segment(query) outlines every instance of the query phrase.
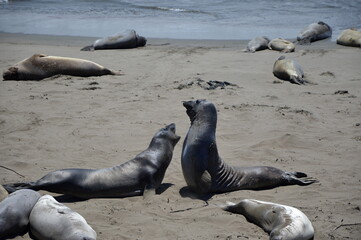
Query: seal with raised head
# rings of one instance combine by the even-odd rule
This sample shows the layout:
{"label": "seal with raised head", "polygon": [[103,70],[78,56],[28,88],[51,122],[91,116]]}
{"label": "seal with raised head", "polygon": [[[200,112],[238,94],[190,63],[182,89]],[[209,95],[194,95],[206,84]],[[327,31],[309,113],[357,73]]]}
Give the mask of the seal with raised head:
{"label": "seal with raised head", "polygon": [[280,51],[286,53],[293,52],[295,49],[295,45],[291,42],[287,40],[281,38],[277,38],[272,40],[271,40],[268,45],[268,48],[272,50]]}
{"label": "seal with raised head", "polygon": [[45,190],[51,192],[59,193],[86,199],[92,198],[111,197],[124,197],[134,195],[140,195],[146,191],[152,193],[161,185],[163,178],[172,158],[174,148],[180,138],[175,133],[175,124],[171,124],[157,131],[153,137],[147,149],[140,153],[132,159],[122,164],[113,167],[95,170],[89,169],[64,169],[51,172],[35,182],[29,182],[9,184],[3,185],[7,191],[11,192],[20,189],[28,188],[35,190]]}
{"label": "seal with raised head", "polygon": [[111,70],[102,66],[98,64],[87,60],[75,58],[62,57],[56,56],[49,56],[42,54],[36,54],[31,57],[23,60],[11,67],[3,73],[3,80],[40,80],[56,75],[66,75],[86,77],[92,76],[113,75],[120,75],[120,72]]}
{"label": "seal with raised head", "polygon": [[28,232],[29,218],[31,212],[34,206],[37,202],[40,197],[41,197],[39,193],[35,191],[27,189],[23,189],[15,192],[11,194],[6,198],[0,202],[0,240],[5,239],[13,238],[24,234]]}
{"label": "seal with raised head", "polygon": [[282,80],[288,81],[295,84],[302,84],[309,83],[308,81],[304,79],[304,73],[302,68],[300,64],[296,61],[292,59],[286,59],[285,56],[280,56],[275,62],[273,68],[273,72],[274,76]]}
{"label": "seal with raised head", "polygon": [[95,240],[97,236],[96,232],[90,227],[85,219],[81,215],[64,205],[58,202],[50,195],[43,195],[37,202],[31,211],[29,219],[30,221],[30,235],[38,240],[46,240],[50,239],[59,240]]}
{"label": "seal with raised head", "polygon": [[246,48],[242,50],[244,51],[242,52],[251,52],[253,53],[257,51],[264,50],[268,48],[268,44],[270,40],[266,37],[262,36],[264,37],[257,37],[249,41]]}
{"label": "seal with raised head", "polygon": [[358,29],[350,28],[352,29],[347,29],[342,31],[340,35],[338,36],[337,40],[337,44],[347,46],[357,47],[361,47],[361,32],[359,31],[356,30]]}
{"label": "seal with raised head", "polygon": [[307,185],[316,181],[309,178],[301,179],[308,176],[304,173],[298,172],[287,172],[273,167],[265,166],[243,167],[234,167],[229,165],[222,160],[218,153],[216,139],[217,112],[214,104],[206,100],[197,100],[184,102],[183,103],[191,122],[191,125],[184,141],[181,158],[181,163],[184,177],[186,182],[190,189],[197,193],[219,193],[240,190],[256,190],[273,188],[283,185],[290,185],[294,184],[303,185]]}
{"label": "seal with raised head", "polygon": [[81,51],[106,50],[104,49],[127,49],[141,47],[145,46],[147,41],[146,38],[138,35],[135,30],[127,30],[122,33],[116,34],[118,35],[111,36],[96,40],[92,45],[82,48]]}
{"label": "seal with raised head", "polygon": [[227,211],[234,213],[241,214],[250,222],[255,224],[261,228],[270,235],[270,240],[311,240],[314,236],[314,229],[311,222],[305,214],[298,209],[293,207],[279,204],[251,199],[245,199],[237,203],[229,202],[224,206],[221,207]]}
{"label": "seal with raised head", "polygon": [[320,22],[311,24],[305,28],[298,34],[297,39],[298,43],[302,45],[303,44],[309,44],[316,41],[328,38],[332,36],[332,31],[331,27],[327,24],[321,21]]}

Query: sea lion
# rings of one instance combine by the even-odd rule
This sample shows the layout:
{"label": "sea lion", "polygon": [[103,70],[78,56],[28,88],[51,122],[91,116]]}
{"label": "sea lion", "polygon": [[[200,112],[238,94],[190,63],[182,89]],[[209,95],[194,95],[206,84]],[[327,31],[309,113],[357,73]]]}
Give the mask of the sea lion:
{"label": "sea lion", "polygon": [[332,33],[332,30],[330,26],[325,23],[321,21],[320,22],[311,24],[305,28],[298,34],[297,39],[298,43],[302,45],[303,44],[309,44],[312,42],[324,39],[331,37]]}
{"label": "sea lion", "polygon": [[27,182],[2,185],[10,192],[26,188],[36,190],[42,190],[69,195],[84,199],[106,197],[123,197],[133,195],[140,195],[145,191],[152,193],[160,186],[172,158],[174,147],[181,138],[175,134],[175,124],[171,124],[161,129],[153,136],[148,148],[129,161],[113,167],[96,170],[88,169],[64,169],[51,172],[35,182]]}
{"label": "sea lion", "polygon": [[248,42],[246,49],[243,49],[244,52],[251,52],[253,53],[257,51],[263,50],[268,48],[268,44],[270,40],[266,37],[256,37]]}
{"label": "sea lion", "polygon": [[0,185],[0,202],[5,199],[8,195],[8,192],[4,189],[2,185]]}
{"label": "sea lion", "polygon": [[304,73],[302,68],[300,64],[294,60],[292,59],[286,59],[285,56],[280,56],[275,62],[273,68],[273,72],[274,76],[280,79],[288,81],[295,84],[302,84],[309,83],[308,81],[304,79]]}
{"label": "sea lion", "polygon": [[314,229],[310,221],[305,214],[298,209],[293,207],[274,203],[250,199],[245,199],[237,203],[229,202],[224,206],[222,206],[224,210],[234,213],[242,214],[248,221],[257,225],[270,235],[270,240],[311,240],[314,236]]}
{"label": "sea lion", "polygon": [[112,36],[96,40],[92,45],[82,48],[81,51],[91,51],[95,50],[114,49],[128,49],[133,48],[142,47],[146,45],[147,39],[144,37],[138,35],[135,30],[126,30],[125,32]]}
{"label": "sea lion", "polygon": [[11,194],[0,203],[0,240],[4,239],[13,238],[24,234],[28,231],[29,217],[32,210],[37,201],[41,197],[39,193],[32,190],[24,189],[25,190],[20,190]]}
{"label": "sea lion", "polygon": [[347,46],[357,47],[361,47],[361,32],[359,31],[356,30],[358,29],[350,28],[352,29],[347,29],[341,32],[337,39],[337,44]]}
{"label": "sea lion", "polygon": [[298,172],[286,172],[276,168],[267,166],[245,167],[234,167],[227,164],[221,159],[218,153],[216,142],[216,138],[217,112],[214,104],[206,100],[185,101],[183,104],[190,119],[191,125],[184,141],[181,158],[181,163],[184,177],[189,188],[197,193],[219,193],[244,189],[255,190],[272,188],[284,185],[290,185],[294,184],[303,185],[307,185],[316,181],[312,179],[300,179],[308,176],[304,173]]}
{"label": "sea lion", "polygon": [[120,75],[120,72],[114,71],[106,68],[96,63],[86,60],[82,59],[72,58],[53,56],[49,56],[42,54],[35,54],[31,57],[23,60],[19,62],[13,66],[3,73],[4,80],[39,80],[50,77],[56,75],[66,75],[86,77],[92,76],[111,75]]}
{"label": "sea lion", "polygon": [[30,221],[30,232],[31,236],[38,240],[46,240],[50,239],[55,240],[95,240],[97,236],[96,232],[91,228],[83,217],[66,206],[58,202],[50,195],[43,195],[37,202],[31,211],[29,219]]}
{"label": "sea lion", "polygon": [[295,49],[295,45],[291,42],[287,40],[281,38],[277,38],[272,40],[271,40],[268,45],[268,48],[272,50],[280,51],[286,53],[293,52]]}

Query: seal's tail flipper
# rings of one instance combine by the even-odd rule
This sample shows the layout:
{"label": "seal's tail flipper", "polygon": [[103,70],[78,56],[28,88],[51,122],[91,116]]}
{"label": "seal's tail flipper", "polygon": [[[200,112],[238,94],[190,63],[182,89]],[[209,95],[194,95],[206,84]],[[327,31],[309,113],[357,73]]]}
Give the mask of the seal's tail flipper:
{"label": "seal's tail flipper", "polygon": [[290,79],[290,82],[295,84],[302,85],[303,85],[310,83],[306,80],[305,79],[294,76],[293,75]]}
{"label": "seal's tail flipper", "polygon": [[94,51],[95,50],[93,46],[94,45],[88,45],[90,46],[86,46],[81,49],[81,51]]}
{"label": "seal's tail flipper", "polygon": [[318,182],[318,180],[311,177],[307,177],[307,174],[306,174],[302,172],[290,172],[286,173],[288,177],[288,180],[290,184],[295,184],[303,186],[312,184],[313,183]]}
{"label": "seal's tail flipper", "polygon": [[4,184],[3,187],[10,193],[11,193],[21,189],[29,189],[38,190],[34,188],[34,184],[31,182],[22,182],[24,183],[20,183]]}

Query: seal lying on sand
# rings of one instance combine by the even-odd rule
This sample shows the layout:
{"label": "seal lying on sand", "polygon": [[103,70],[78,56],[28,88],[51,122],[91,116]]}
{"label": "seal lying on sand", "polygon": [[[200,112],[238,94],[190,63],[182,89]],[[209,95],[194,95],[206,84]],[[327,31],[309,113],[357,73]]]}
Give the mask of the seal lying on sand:
{"label": "seal lying on sand", "polygon": [[302,185],[306,185],[316,182],[312,179],[300,179],[308,176],[300,172],[286,172],[276,168],[267,166],[245,167],[234,167],[227,164],[221,159],[218,153],[216,142],[216,138],[217,112],[215,107],[211,102],[204,100],[197,100],[195,101],[188,101],[183,103],[191,122],[191,125],[184,141],[181,158],[181,163],[184,177],[188,186],[196,193],[218,193],[246,189],[255,190],[272,188],[283,185],[290,185],[295,184]]}
{"label": "seal lying on sand", "polygon": [[30,234],[38,240],[46,240],[50,239],[59,240],[95,240],[97,236],[96,232],[91,228],[82,216],[64,205],[58,202],[50,195],[44,195],[37,202],[32,210],[29,218],[30,220]]}
{"label": "seal lying on sand", "polygon": [[224,210],[234,213],[242,214],[248,221],[257,225],[270,235],[270,240],[311,240],[314,236],[314,229],[311,222],[304,213],[294,207],[273,203],[250,199],[245,199],[237,203],[227,202],[226,206],[223,207]]}
{"label": "seal lying on sand", "polygon": [[273,72],[274,76],[280,79],[284,80],[289,81],[292,83],[298,84],[302,84],[309,83],[308,81],[304,79],[304,73],[302,68],[300,64],[294,60],[292,59],[286,59],[285,56],[280,56],[275,62],[273,68]]}
{"label": "seal lying on sand", "polygon": [[280,51],[285,53],[292,52],[295,50],[295,45],[291,42],[287,40],[281,38],[277,38],[272,40],[271,40],[268,45],[268,48],[272,50]]}
{"label": "seal lying on sand", "polygon": [[6,239],[11,238],[22,235],[28,232],[29,217],[32,210],[37,201],[41,197],[39,193],[32,190],[24,189],[11,194],[0,203],[0,239]]}
{"label": "seal lying on sand", "polygon": [[3,73],[4,80],[39,80],[56,75],[66,75],[86,77],[92,76],[111,75],[120,75],[120,72],[113,71],[106,68],[96,63],[86,60],[74,58],[61,57],[55,56],[49,56],[42,54],[36,54],[31,57],[26,59],[25,59],[11,67]]}
{"label": "seal lying on sand", "polygon": [[337,44],[344,45],[344,46],[361,47],[361,32],[356,30],[357,29],[347,29],[343,31],[342,32],[338,37],[337,40]]}
{"label": "seal lying on sand", "polygon": [[136,34],[135,30],[128,30],[124,32],[116,35],[96,40],[92,45],[82,48],[81,51],[91,51],[95,50],[114,49],[127,49],[141,47],[145,46],[147,41],[146,38],[143,37]]}
{"label": "seal lying on sand", "polygon": [[248,42],[246,49],[243,49],[244,52],[251,52],[253,53],[257,51],[263,50],[268,48],[269,39],[266,37],[257,37]]}
{"label": "seal lying on sand", "polygon": [[137,155],[134,159],[117,166],[97,170],[85,169],[66,169],[54,171],[49,173],[37,181],[4,185],[5,189],[11,192],[20,189],[27,188],[37,190],[44,190],[52,192],[65,194],[84,199],[106,197],[123,197],[133,195],[139,195],[146,190],[150,190],[154,191],[160,186],[167,168],[171,161],[174,147],[181,138],[175,134],[175,124],[171,124],[161,129],[153,137],[149,146],[146,150]]}
{"label": "seal lying on sand", "polygon": [[312,42],[324,39],[331,37],[332,33],[332,30],[330,26],[325,23],[321,21],[317,23],[313,23],[308,26],[299,33],[297,37],[297,40],[299,44],[309,44]]}

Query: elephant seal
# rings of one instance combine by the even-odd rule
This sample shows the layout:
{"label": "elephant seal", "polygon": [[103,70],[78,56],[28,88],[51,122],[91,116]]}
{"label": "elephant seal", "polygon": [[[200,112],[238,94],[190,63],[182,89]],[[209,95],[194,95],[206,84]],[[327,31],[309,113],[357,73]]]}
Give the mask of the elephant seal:
{"label": "elephant seal", "polygon": [[127,49],[141,47],[145,46],[147,41],[146,38],[138,35],[135,30],[126,30],[125,32],[112,36],[96,40],[92,45],[82,48],[81,51],[106,50],[104,49]]}
{"label": "elephant seal", "polygon": [[153,192],[160,186],[172,158],[174,147],[181,138],[175,134],[175,124],[171,124],[161,129],[153,136],[148,148],[129,161],[113,167],[96,170],[88,169],[64,169],[51,172],[35,182],[28,182],[3,185],[6,190],[10,192],[26,188],[36,190],[44,190],[52,192],[64,194],[85,199],[107,197],[124,197],[132,195],[141,195],[144,191]]}
{"label": "elephant seal", "polygon": [[347,29],[343,31],[342,32],[338,37],[337,40],[337,44],[347,46],[357,47],[361,47],[361,32],[356,29],[352,29],[354,28],[350,29]]}
{"label": "elephant seal", "polygon": [[183,104],[190,119],[191,125],[184,141],[181,157],[181,163],[184,177],[186,182],[190,189],[197,193],[219,193],[238,190],[256,190],[273,188],[278,186],[295,184],[302,185],[307,185],[316,181],[312,179],[299,179],[308,175],[300,172],[286,172],[276,168],[266,166],[244,167],[234,167],[227,164],[221,159],[218,153],[216,142],[216,138],[217,112],[214,104],[206,100],[185,101]]}
{"label": "elephant seal", "polygon": [[281,38],[277,38],[272,40],[271,40],[268,45],[268,48],[272,50],[280,51],[286,53],[293,52],[295,49],[295,45],[291,42],[287,40]]}
{"label": "elephant seal", "polygon": [[257,51],[263,50],[268,48],[268,44],[270,40],[266,37],[256,37],[248,42],[246,49],[243,49],[244,52],[251,52],[253,53]]}
{"label": "elephant seal", "polygon": [[43,195],[37,202],[31,211],[29,219],[30,221],[30,232],[31,236],[38,240],[46,240],[50,239],[55,240],[95,240],[97,236],[96,232],[90,227],[85,219],[81,215],[55,200],[51,195]]}
{"label": "elephant seal", "polygon": [[8,195],[8,192],[4,189],[2,185],[0,185],[0,202],[5,199]]}
{"label": "elephant seal", "polygon": [[23,60],[11,67],[3,73],[3,80],[39,80],[50,77],[56,75],[66,75],[86,77],[92,76],[111,75],[120,75],[120,72],[110,70],[96,63],[86,60],[82,59],[72,58],[53,56],[49,56],[42,54],[35,54],[31,57]]}
{"label": "elephant seal", "polygon": [[0,240],[4,239],[13,238],[24,234],[28,231],[29,217],[32,210],[37,201],[41,197],[39,193],[32,190],[24,189],[15,192],[11,194],[0,203]]}
{"label": "elephant seal", "polygon": [[250,199],[245,199],[237,203],[229,202],[224,206],[222,206],[224,210],[234,213],[241,214],[250,222],[255,224],[261,228],[270,235],[270,240],[280,240],[284,239],[286,240],[290,239],[295,240],[311,240],[314,236],[314,229],[310,221],[305,214],[298,209],[293,207],[274,203]]}
{"label": "elephant seal", "polygon": [[303,44],[309,44],[312,42],[328,38],[332,36],[332,30],[330,26],[325,23],[321,21],[320,22],[311,24],[305,28],[298,34],[297,39],[298,43],[302,45]]}
{"label": "elephant seal", "polygon": [[292,59],[286,59],[285,56],[280,56],[275,62],[273,68],[273,72],[274,76],[280,79],[288,81],[295,84],[302,84],[309,83],[308,81],[304,79],[304,73],[302,68],[300,64],[294,60]]}

